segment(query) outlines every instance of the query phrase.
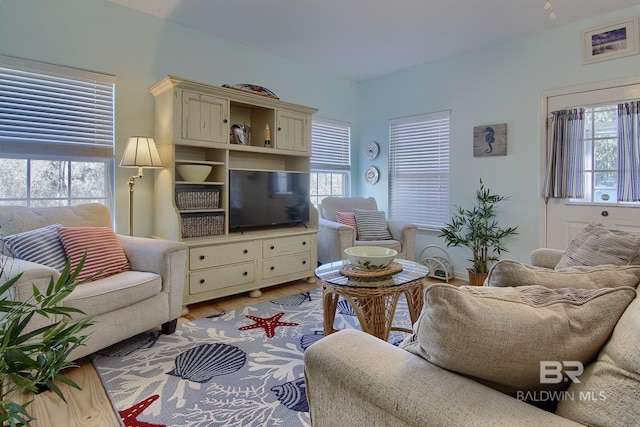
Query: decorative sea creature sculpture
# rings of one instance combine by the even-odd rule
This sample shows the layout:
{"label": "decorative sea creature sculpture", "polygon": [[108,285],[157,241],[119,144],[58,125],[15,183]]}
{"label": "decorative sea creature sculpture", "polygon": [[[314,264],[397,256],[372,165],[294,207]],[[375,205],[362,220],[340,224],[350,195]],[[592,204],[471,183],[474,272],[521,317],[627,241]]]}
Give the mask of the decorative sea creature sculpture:
{"label": "decorative sea creature sculpture", "polygon": [[175,368],[167,374],[195,382],[202,383],[208,382],[211,378],[235,372],[242,368],[246,362],[246,353],[235,346],[219,343],[214,344],[204,344],[190,349],[177,356],[175,360]]}
{"label": "decorative sea creature sculpture", "polygon": [[275,392],[276,396],[281,403],[291,410],[302,412],[309,412],[309,407],[306,395],[306,387],[304,378],[300,378],[296,380],[272,387],[271,391]]}
{"label": "decorative sea creature sculpture", "polygon": [[494,135],[495,133],[494,129],[491,127],[487,127],[482,131],[486,133],[485,138],[485,143],[486,141],[489,147],[489,148],[485,150],[485,153],[491,153],[493,149],[492,145],[495,141]]}

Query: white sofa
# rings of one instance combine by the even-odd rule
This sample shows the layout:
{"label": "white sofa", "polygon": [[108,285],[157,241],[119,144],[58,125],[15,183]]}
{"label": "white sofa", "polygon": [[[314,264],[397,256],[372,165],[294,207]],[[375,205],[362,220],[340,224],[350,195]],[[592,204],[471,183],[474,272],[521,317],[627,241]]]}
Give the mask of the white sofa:
{"label": "white sofa", "polygon": [[404,221],[387,220],[387,228],[393,239],[387,240],[356,240],[356,234],[354,228],[337,222],[336,212],[352,212],[356,209],[376,211],[378,207],[375,199],[371,197],[366,198],[360,197],[327,197],[322,200],[319,207],[318,261],[323,264],[347,259],[344,249],[355,246],[381,246],[396,250],[400,259],[414,260],[416,240],[417,225]]}
{"label": "white sofa", "polygon": [[[420,356],[357,330],[344,330],[325,337],[308,348],[304,355],[306,389],[313,427],[366,426],[569,426],[583,425],[620,426],[640,426],[640,361],[637,350],[640,346],[640,298],[634,297],[613,327],[612,335],[602,347],[593,344],[597,356],[586,365],[581,383],[572,385],[555,413],[532,405],[480,382],[472,377],[439,367]],[[579,268],[577,272],[564,274],[594,274],[594,280],[580,278],[583,283],[613,286],[629,294],[632,285],[640,280],[640,267],[631,265],[620,267],[625,280],[618,281],[617,272],[607,278],[604,273],[610,266],[596,267],[597,273],[587,273]],[[562,251],[541,249],[533,252],[531,258],[535,266],[531,267],[534,280],[548,280],[550,274],[535,267],[554,267],[562,255]],[[457,354],[461,357],[469,357],[499,371],[505,366],[500,356],[478,359],[479,354]],[[495,312],[483,310],[490,318],[488,322],[500,322]],[[515,354],[516,362],[528,356]],[[588,323],[585,329],[594,329],[596,325]],[[603,314],[612,318],[613,314]]]}
{"label": "white sofa", "polygon": [[[97,280],[80,284],[62,303],[66,306],[78,308],[94,319],[95,324],[85,331],[91,334],[84,346],[78,348],[71,353],[70,360],[74,360],[135,335],[161,325],[164,333],[172,333],[181,314],[186,270],[186,245],[182,243],[145,238],[117,235],[117,239],[122,247],[131,266],[131,271],[125,271]],[[93,203],[68,207],[34,208],[11,206],[0,206],[0,238],[52,224],[74,227],[113,227],[108,209],[100,204]],[[3,283],[9,278],[22,273],[10,296],[17,300],[24,300],[32,295],[32,285],[44,290],[52,278],[57,279],[59,272],[51,267],[11,257],[5,253],[2,258],[4,276],[0,278]],[[41,317],[38,322],[45,322]],[[39,326],[35,321],[33,327]]]}

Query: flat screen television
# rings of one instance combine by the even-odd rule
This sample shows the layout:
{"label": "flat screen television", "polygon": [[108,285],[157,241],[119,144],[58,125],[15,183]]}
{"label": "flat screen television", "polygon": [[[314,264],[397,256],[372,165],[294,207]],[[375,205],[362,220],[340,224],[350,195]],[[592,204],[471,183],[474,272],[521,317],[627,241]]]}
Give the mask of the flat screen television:
{"label": "flat screen television", "polygon": [[230,231],[238,230],[245,228],[302,223],[309,220],[309,173],[297,172],[282,172],[232,169],[229,173],[229,223]]}

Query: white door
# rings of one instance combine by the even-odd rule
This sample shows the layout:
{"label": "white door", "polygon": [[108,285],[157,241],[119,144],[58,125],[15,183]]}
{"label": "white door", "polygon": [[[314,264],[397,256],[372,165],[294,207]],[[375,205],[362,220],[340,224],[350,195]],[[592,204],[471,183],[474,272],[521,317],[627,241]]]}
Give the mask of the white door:
{"label": "white door", "polygon": [[[622,229],[640,236],[640,206],[622,205],[615,203],[615,193],[606,189],[602,189],[594,192],[594,201],[590,203],[571,203],[564,199],[550,199],[543,209],[545,217],[542,223],[544,227],[540,232],[544,234],[541,239],[541,246],[560,249],[565,249],[573,237],[588,224],[593,222],[602,223],[608,228]],[[636,82],[613,84],[611,88],[586,88],[568,89],[566,93],[554,95],[547,97],[547,111],[544,117],[548,117],[548,113],[560,109],[583,106],[593,106],[607,104],[615,104],[620,101],[640,98],[640,83]],[[543,159],[546,159],[546,140],[543,147],[544,155]],[[546,165],[542,164],[542,177]]]}

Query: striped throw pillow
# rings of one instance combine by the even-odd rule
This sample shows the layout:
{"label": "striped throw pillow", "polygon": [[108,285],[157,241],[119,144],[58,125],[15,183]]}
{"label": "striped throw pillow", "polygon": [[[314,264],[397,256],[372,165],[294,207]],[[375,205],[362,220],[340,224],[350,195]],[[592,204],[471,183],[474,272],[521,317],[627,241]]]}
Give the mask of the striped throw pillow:
{"label": "striped throw pillow", "polygon": [[28,261],[45,265],[60,271],[65,267],[67,260],[58,232],[62,224],[53,224],[43,227],[7,236],[3,239],[14,257]]}
{"label": "striped throw pillow", "polygon": [[78,277],[78,280],[90,279],[95,280],[121,272],[130,270],[130,264],[113,230],[108,227],[60,227],[58,231],[65,251],[71,263],[72,272],[79,263],[86,252],[87,256],[84,266]]}
{"label": "striped throw pillow", "polygon": [[355,229],[355,239],[359,241],[359,235],[355,216],[355,212],[335,212],[336,218],[338,223],[349,226]]}
{"label": "striped throw pillow", "polygon": [[355,215],[359,236],[359,240],[391,240],[392,238],[388,230],[385,214],[383,211],[364,210],[355,209]]}

